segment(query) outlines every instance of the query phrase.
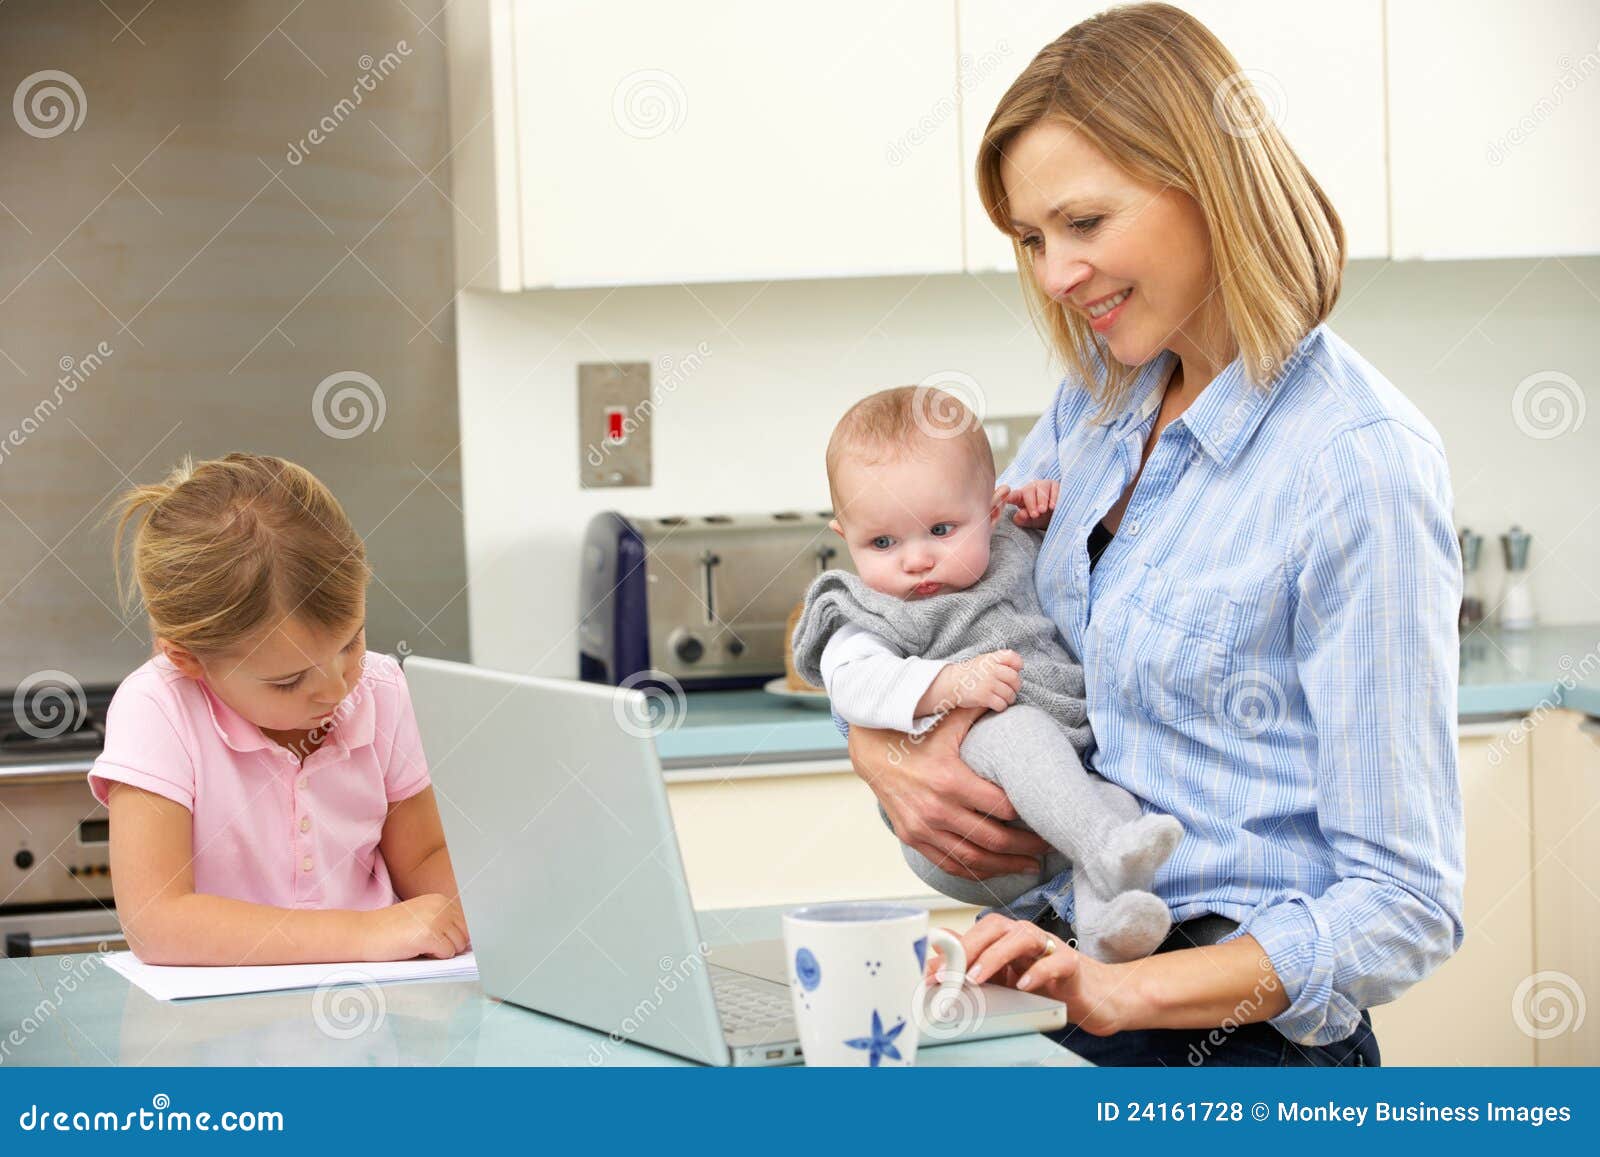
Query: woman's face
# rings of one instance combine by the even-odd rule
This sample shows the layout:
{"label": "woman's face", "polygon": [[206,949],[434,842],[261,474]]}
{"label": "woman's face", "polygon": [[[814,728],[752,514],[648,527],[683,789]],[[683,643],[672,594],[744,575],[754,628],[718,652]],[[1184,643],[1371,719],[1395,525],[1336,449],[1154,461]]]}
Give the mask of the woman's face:
{"label": "woman's face", "polygon": [[[1182,191],[1142,183],[1117,166],[1081,134],[1064,125],[1045,120],[1022,131],[1005,150],[1001,172],[1013,226],[1032,259],[1034,276],[1041,289],[1092,325],[1118,361],[1127,366],[1143,364],[1164,349],[1203,356],[1221,312],[1221,300],[1213,296],[1212,255],[1205,220],[1198,204]],[[1097,321],[1088,310],[1131,289],[1123,303]]]}

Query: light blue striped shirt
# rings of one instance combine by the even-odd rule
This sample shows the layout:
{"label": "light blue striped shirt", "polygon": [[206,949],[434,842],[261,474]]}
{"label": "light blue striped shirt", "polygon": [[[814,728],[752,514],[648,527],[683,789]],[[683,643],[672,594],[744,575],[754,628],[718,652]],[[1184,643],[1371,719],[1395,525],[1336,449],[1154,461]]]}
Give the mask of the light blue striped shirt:
{"label": "light blue striped shirt", "polygon": [[[1175,356],[1165,351],[1144,368],[1122,414],[1097,422],[1090,392],[1069,378],[1000,480],[1059,479],[1062,493],[1037,562],[1036,583],[1045,609],[1085,668],[1089,717],[1099,745],[1090,766],[1185,826],[1186,834],[1153,885],[1178,920],[1213,912],[1235,919],[1262,944],[1292,1004],[1271,1022],[1293,1041],[1314,1045],[1342,1039],[1357,1028],[1360,1010],[1392,1000],[1446,959],[1461,944],[1464,837],[1456,751],[1460,558],[1452,521],[1452,493],[1441,441],[1429,422],[1387,379],[1323,324],[1316,327],[1269,391],[1249,385],[1236,358],[1158,439],[1115,536],[1091,573],[1086,545],[1090,530],[1133,480]],[[1014,910],[1038,912],[1048,899],[1070,921],[1071,899],[1063,877],[1024,898]]]}

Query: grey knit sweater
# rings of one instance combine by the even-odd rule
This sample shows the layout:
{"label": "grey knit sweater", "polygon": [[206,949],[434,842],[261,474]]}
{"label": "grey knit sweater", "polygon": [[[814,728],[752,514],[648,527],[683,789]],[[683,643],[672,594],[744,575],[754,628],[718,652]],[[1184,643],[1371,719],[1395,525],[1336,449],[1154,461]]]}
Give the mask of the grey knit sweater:
{"label": "grey knit sweater", "polygon": [[1018,703],[1030,703],[1047,712],[1062,727],[1081,756],[1093,743],[1087,720],[1083,669],[1065,648],[1051,620],[1044,614],[1034,582],[1034,567],[1043,533],[1015,526],[1015,507],[1008,506],[991,536],[990,562],[984,575],[973,587],[912,601],[870,589],[856,574],[835,569],[819,575],[808,589],[793,639],[796,671],[811,684],[822,685],[820,658],[831,634],[847,622],[872,633],[906,654],[932,660],[955,661],[998,649],[1014,649],[1023,659]]}

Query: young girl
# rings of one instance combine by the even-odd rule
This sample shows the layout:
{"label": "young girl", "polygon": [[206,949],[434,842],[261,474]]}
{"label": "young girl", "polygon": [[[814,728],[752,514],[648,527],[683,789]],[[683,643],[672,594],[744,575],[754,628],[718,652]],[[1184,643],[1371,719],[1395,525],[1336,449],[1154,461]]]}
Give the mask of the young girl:
{"label": "young girl", "polygon": [[143,599],[154,639],[154,656],[121,683],[107,711],[105,748],[89,774],[92,791],[110,810],[112,871],[119,917],[131,949],[148,964],[241,965],[455,956],[468,947],[468,935],[404,676],[393,658],[365,653],[365,592],[370,576],[363,544],[330,491],[303,467],[274,457],[235,453],[194,466],[187,461],[164,482],[127,491],[113,510],[120,587],[124,532],[135,523],[128,600]]}

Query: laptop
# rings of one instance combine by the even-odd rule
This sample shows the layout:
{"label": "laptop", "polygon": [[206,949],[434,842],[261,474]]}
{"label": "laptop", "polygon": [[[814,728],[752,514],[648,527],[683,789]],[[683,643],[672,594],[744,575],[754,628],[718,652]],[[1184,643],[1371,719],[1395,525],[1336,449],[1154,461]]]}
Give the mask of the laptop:
{"label": "laptop", "polygon": [[[491,996],[607,1034],[602,1051],[626,1040],[711,1065],[776,1065],[802,1061],[781,939],[706,950],[691,899],[652,735],[632,721],[649,718],[643,691],[506,673],[413,655],[403,663],[485,992]],[[1056,1000],[986,984],[955,1026],[921,1015],[921,1046],[1055,1029],[1066,1025],[1065,1006]]]}

